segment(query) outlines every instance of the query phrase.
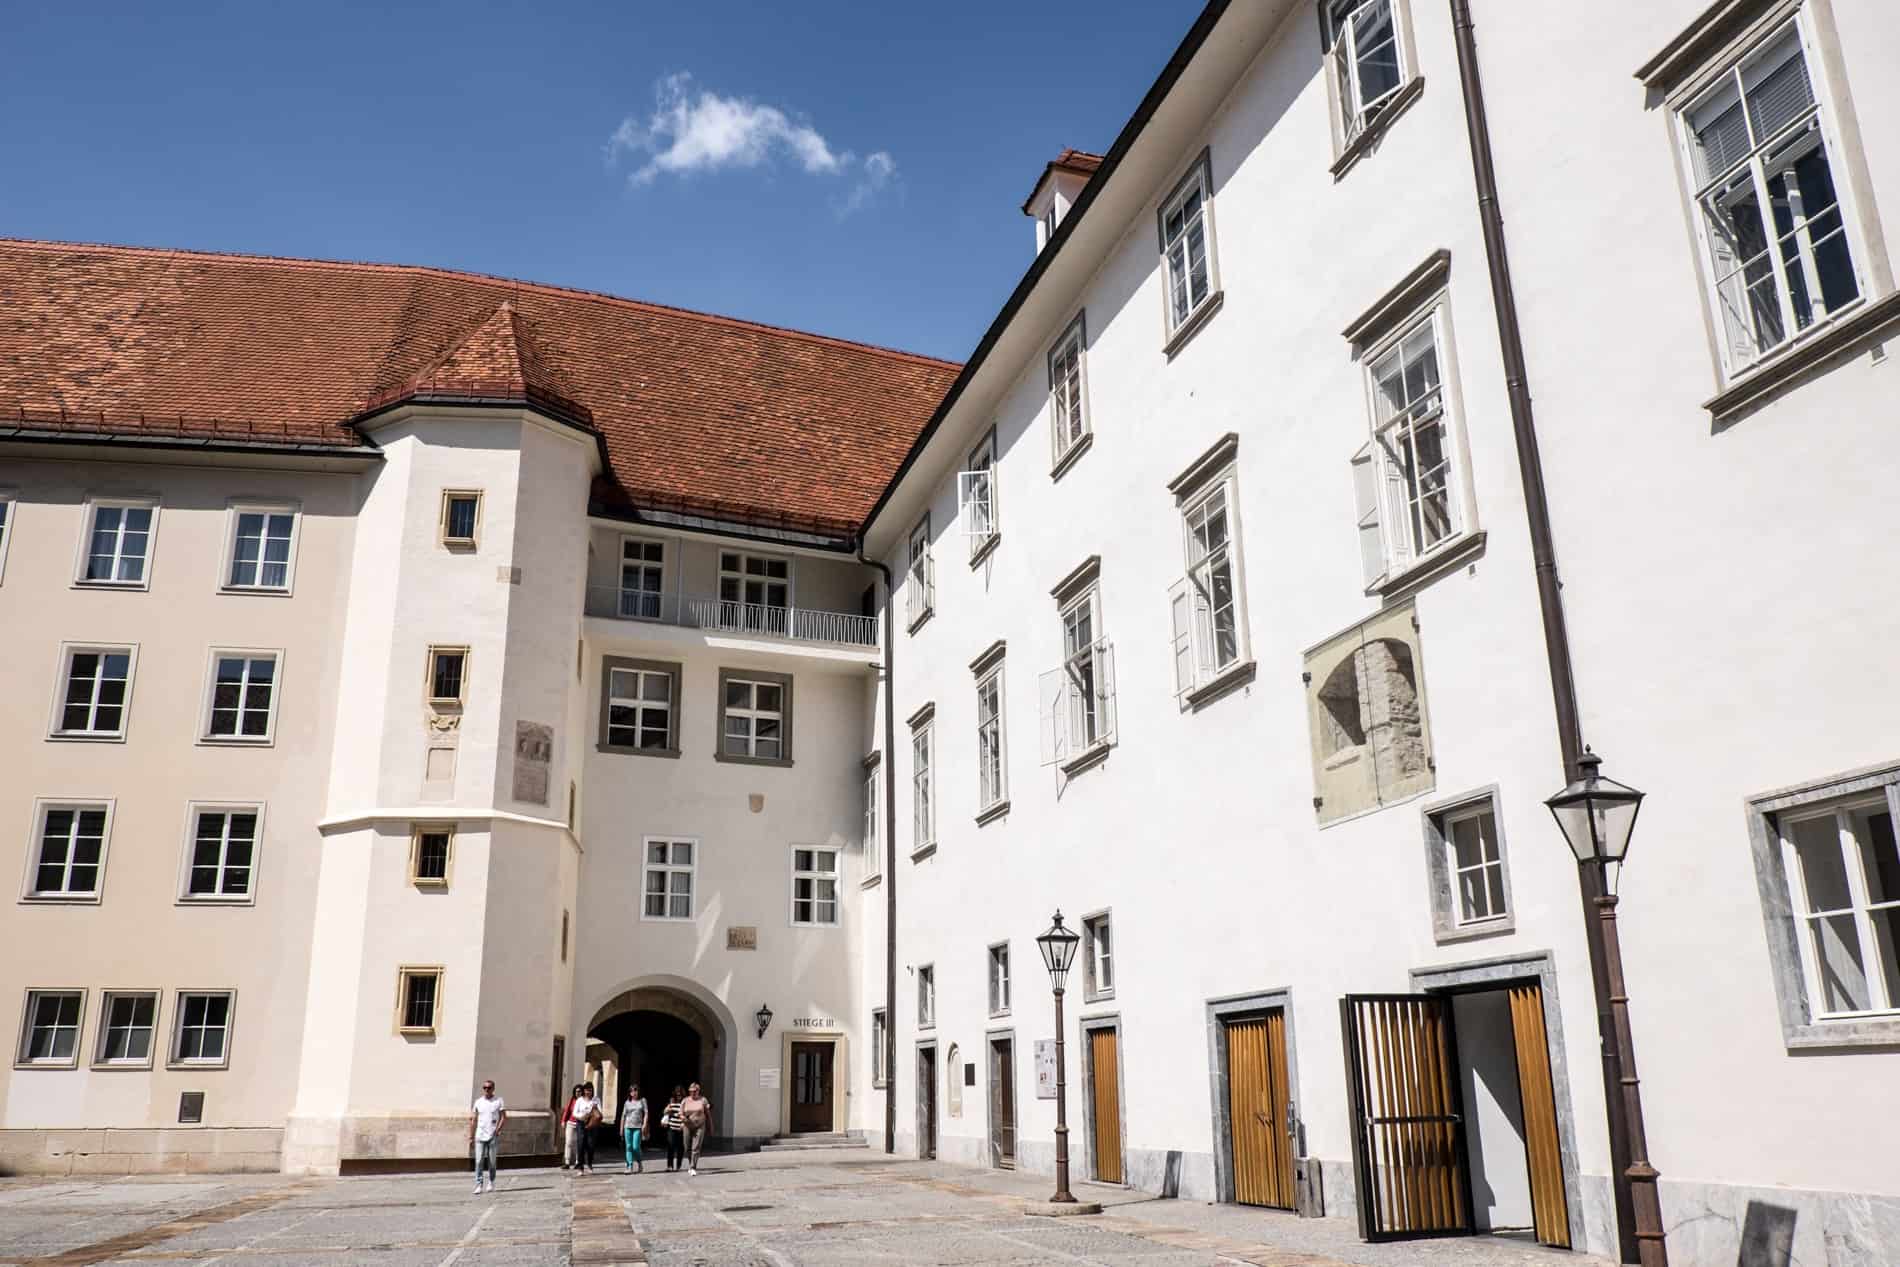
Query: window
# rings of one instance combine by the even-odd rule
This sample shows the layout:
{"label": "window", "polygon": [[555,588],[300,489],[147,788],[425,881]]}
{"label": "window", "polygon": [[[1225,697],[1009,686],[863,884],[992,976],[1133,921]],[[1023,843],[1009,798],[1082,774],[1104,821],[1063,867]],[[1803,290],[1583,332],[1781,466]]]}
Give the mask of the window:
{"label": "window", "polygon": [[29,990],[16,1057],[17,1066],[71,1067],[76,1064],[79,1033],[83,1015],[84,992],[77,990]]}
{"label": "window", "polygon": [[1495,787],[1430,807],[1423,811],[1436,940],[1443,942],[1510,931],[1514,926],[1509,877]]}
{"label": "window", "polygon": [[908,557],[905,583],[908,620],[912,631],[934,611],[934,580],[929,519],[927,514],[913,529],[908,540]]}
{"label": "window", "polygon": [[1000,663],[985,672],[977,684],[977,744],[979,775],[979,810],[986,811],[1002,806],[1007,800],[1007,776],[1002,679],[1002,667]]}
{"label": "window", "polygon": [[664,544],[660,541],[630,537],[622,538],[619,592],[619,614],[623,617],[656,620],[661,618],[664,592]]}
{"label": "window", "polygon": [[468,654],[467,647],[431,646],[428,653],[428,684],[429,702],[436,705],[458,706],[463,702]]}
{"label": "window", "polygon": [[1084,984],[1085,1001],[1113,996],[1115,987],[1112,950],[1112,934],[1109,914],[1100,914],[1085,918],[1083,922]]}
{"label": "window", "polygon": [[987,555],[999,537],[994,429],[992,428],[969,456],[967,467],[958,476],[959,507],[963,533],[969,540],[970,558],[973,565]]}
{"label": "window", "polygon": [[15,499],[10,495],[0,491],[0,578],[4,578],[4,570],[7,553],[13,530]]}
{"label": "window", "polygon": [[1782,851],[1806,969],[1808,1003],[1817,1020],[1900,1011],[1900,848],[1896,848],[1895,816],[1886,794],[1845,801],[1783,816],[1780,826]]}
{"label": "window", "polygon": [[989,1012],[992,1017],[1007,1014],[1010,1010],[1010,972],[1009,949],[1007,943],[991,945],[988,949],[988,994]]}
{"label": "window", "polygon": [[1353,458],[1362,552],[1368,589],[1382,585],[1459,538],[1464,530],[1457,457],[1459,444],[1451,428],[1441,376],[1442,307],[1434,307],[1383,350],[1372,353],[1369,369],[1373,440]]}
{"label": "window", "polygon": [[716,755],[719,760],[788,765],[792,762],[792,679],[785,675],[720,669],[720,746]]}
{"label": "window", "polygon": [[410,881],[419,887],[445,887],[448,881],[453,850],[454,824],[420,824],[412,828],[410,858]]}
{"label": "window", "polygon": [[292,565],[297,516],[293,508],[239,505],[232,508],[229,566],[225,578],[226,589],[286,592],[291,588]]}
{"label": "window", "polygon": [[676,663],[638,660],[611,656],[603,659],[603,691],[600,750],[641,755],[677,756],[679,752],[677,703],[682,667]]}
{"label": "window", "polygon": [[561,962],[567,962],[570,930],[570,912],[563,908],[559,948]]}
{"label": "window", "polygon": [[865,764],[863,788],[863,815],[862,836],[864,860],[864,877],[867,881],[881,876],[881,842],[880,817],[882,766],[881,759],[875,754]]}
{"label": "window", "polygon": [[913,788],[913,855],[921,854],[935,845],[935,821],[933,755],[934,709],[930,714],[912,724]]}
{"label": "window", "polygon": [[1342,141],[1349,146],[1377,120],[1398,95],[1407,80],[1405,49],[1393,0],[1331,0],[1323,10],[1334,84],[1341,119]]}
{"label": "window", "polygon": [[174,1032],[170,1063],[175,1066],[224,1066],[228,1061],[234,996],[229,991],[180,991],[175,1011]]}
{"label": "window", "polygon": [[1835,169],[1839,148],[1811,72],[1812,51],[1804,39],[1806,23],[1797,17],[1752,50],[1680,110],[1678,118],[1707,273],[1707,285],[1725,370],[1731,377],[1855,303],[1863,294]]}
{"label": "window", "polygon": [[[1231,457],[1226,457],[1227,469],[1211,478],[1192,469],[1174,484],[1182,507],[1186,573],[1170,589],[1170,613],[1177,699],[1185,705],[1197,698],[1195,692],[1248,661],[1249,641],[1240,584],[1239,545],[1235,516],[1238,498]],[[1214,449],[1214,454],[1231,454],[1232,436]]]}
{"label": "window", "polygon": [[442,969],[438,967],[404,967],[399,969],[397,997],[397,1030],[404,1035],[433,1035],[437,1027]]}
{"label": "window", "polygon": [[920,1029],[934,1027],[935,1021],[935,1004],[936,1000],[934,966],[930,965],[918,966],[916,973],[917,985],[917,1024]]}
{"label": "window", "polygon": [[158,1007],[158,993],[146,991],[127,992],[107,991],[104,996],[94,1065],[148,1068],[151,1064]]}
{"label": "window", "polygon": [[1085,316],[1079,314],[1048,354],[1050,394],[1052,461],[1057,471],[1090,433],[1084,389]]}
{"label": "window", "polygon": [[126,727],[126,716],[136,660],[136,647],[67,646],[63,649],[62,686],[52,733],[56,738],[123,739]]}
{"label": "window", "polygon": [[788,611],[790,604],[790,559],[780,556],[723,551],[720,555],[720,604],[719,627],[728,630],[742,630],[783,635],[790,634]]}
{"label": "window", "polygon": [[691,920],[694,913],[694,881],[696,865],[697,842],[689,839],[664,839],[648,837],[643,841],[646,855],[642,917],[648,920]]}
{"label": "window", "polygon": [[886,1066],[887,1047],[889,1040],[888,1015],[884,1009],[880,1008],[871,1012],[872,1077],[873,1087],[884,1087],[888,1081]]}
{"label": "window", "polygon": [[834,848],[802,847],[793,849],[792,906],[791,922],[796,925],[834,926],[839,923],[838,873],[838,850]]}
{"label": "window", "polygon": [[481,515],[482,492],[474,490],[451,490],[443,490],[441,510],[441,544],[450,549],[472,550],[477,546]]}
{"label": "window", "polygon": [[257,805],[231,806],[206,806],[193,803],[189,816],[192,832],[182,898],[188,901],[249,901],[253,894],[253,877],[262,811]]}
{"label": "window", "polygon": [[1216,290],[1212,248],[1209,163],[1205,153],[1161,206],[1159,214],[1161,248],[1165,272],[1167,329],[1171,336],[1183,330],[1202,310]]}
{"label": "window", "polygon": [[269,743],[273,734],[280,653],[214,649],[211,655],[211,673],[202,735],[207,741]]}
{"label": "window", "polygon": [[112,802],[91,803],[40,802],[36,826],[36,847],[26,897],[33,899],[97,899],[100,894],[112,809]]}
{"label": "window", "polygon": [[1091,583],[1060,606],[1060,621],[1064,661],[1062,668],[1044,676],[1044,731],[1054,748],[1045,752],[1045,764],[1058,760],[1073,762],[1110,744],[1113,735],[1112,664],[1108,643],[1099,636],[1098,590]]}
{"label": "window", "polygon": [[148,582],[148,567],[156,523],[157,508],[152,502],[94,501],[90,505],[86,542],[78,579],[82,584],[144,587]]}
{"label": "window", "polygon": [[1414,607],[1410,602],[1386,609],[1368,621],[1340,633],[1306,655],[1304,677],[1308,694],[1317,817],[1321,825],[1408,799],[1433,788],[1435,773]]}

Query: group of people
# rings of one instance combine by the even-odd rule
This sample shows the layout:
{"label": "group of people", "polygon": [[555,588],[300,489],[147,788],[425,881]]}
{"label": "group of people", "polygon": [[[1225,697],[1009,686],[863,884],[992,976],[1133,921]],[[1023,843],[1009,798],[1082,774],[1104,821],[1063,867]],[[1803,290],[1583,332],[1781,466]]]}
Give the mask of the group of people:
{"label": "group of people", "polygon": [[[697,1081],[688,1088],[675,1087],[659,1118],[658,1127],[666,1133],[667,1171],[683,1169],[694,1176],[711,1120],[712,1106]],[[563,1169],[592,1174],[595,1168],[594,1130],[605,1121],[605,1107],[596,1096],[594,1083],[576,1084],[561,1119],[564,1135]],[[620,1113],[620,1131],[624,1148],[625,1173],[644,1172],[643,1152],[650,1116],[649,1106],[637,1083],[630,1086]]]}
{"label": "group of people", "polygon": [[[668,1172],[684,1169],[694,1176],[711,1121],[712,1106],[696,1081],[688,1088],[675,1087],[659,1118],[659,1128],[666,1132]],[[564,1140],[562,1169],[591,1174],[595,1168],[593,1131],[605,1121],[604,1104],[597,1098],[594,1083],[576,1083],[560,1118]],[[499,1135],[508,1113],[491,1080],[484,1080],[481,1095],[472,1104],[468,1136],[474,1159],[475,1194],[483,1193],[486,1169],[486,1191],[494,1191]],[[626,1173],[644,1172],[643,1151],[650,1109],[637,1084],[631,1085],[620,1113],[620,1129],[624,1143]]]}

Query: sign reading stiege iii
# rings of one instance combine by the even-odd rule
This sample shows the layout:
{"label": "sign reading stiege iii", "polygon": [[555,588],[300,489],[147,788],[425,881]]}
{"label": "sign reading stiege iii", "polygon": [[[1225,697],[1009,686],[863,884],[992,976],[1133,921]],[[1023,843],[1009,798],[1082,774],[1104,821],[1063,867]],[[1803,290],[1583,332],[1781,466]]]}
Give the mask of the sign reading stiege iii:
{"label": "sign reading stiege iii", "polygon": [[526,721],[516,721],[512,796],[515,801],[546,806],[548,802],[553,730],[549,725]]}

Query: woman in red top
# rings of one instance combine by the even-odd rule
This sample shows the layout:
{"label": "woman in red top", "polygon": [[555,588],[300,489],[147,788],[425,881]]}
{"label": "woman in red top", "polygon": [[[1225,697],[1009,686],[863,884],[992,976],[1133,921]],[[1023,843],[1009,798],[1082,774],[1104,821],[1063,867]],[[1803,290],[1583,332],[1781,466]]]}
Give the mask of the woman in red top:
{"label": "woman in red top", "polygon": [[579,1084],[575,1084],[562,1111],[560,1119],[563,1135],[563,1156],[562,1169],[569,1169],[577,1162],[577,1128],[572,1115],[575,1100],[580,1097],[583,1087]]}

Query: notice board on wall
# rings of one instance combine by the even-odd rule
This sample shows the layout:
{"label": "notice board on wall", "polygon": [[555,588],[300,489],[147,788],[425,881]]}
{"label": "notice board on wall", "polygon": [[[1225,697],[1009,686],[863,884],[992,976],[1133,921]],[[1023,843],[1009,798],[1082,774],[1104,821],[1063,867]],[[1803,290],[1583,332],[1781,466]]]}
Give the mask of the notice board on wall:
{"label": "notice board on wall", "polygon": [[1056,1099],[1056,1040],[1035,1040],[1034,1050],[1036,1077],[1036,1099]]}

